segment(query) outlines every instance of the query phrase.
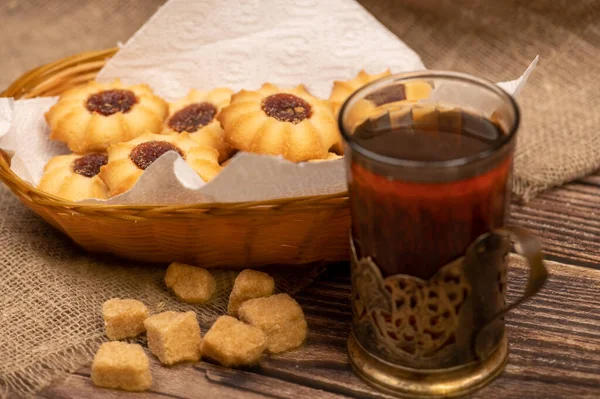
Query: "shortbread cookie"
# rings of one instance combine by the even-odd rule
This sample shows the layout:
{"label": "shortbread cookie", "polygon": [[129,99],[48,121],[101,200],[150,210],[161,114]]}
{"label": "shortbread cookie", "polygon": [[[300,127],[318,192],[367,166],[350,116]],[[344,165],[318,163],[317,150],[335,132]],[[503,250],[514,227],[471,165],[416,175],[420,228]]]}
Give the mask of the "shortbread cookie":
{"label": "shortbread cookie", "polygon": [[330,152],[325,159],[318,159],[307,161],[310,162],[318,162],[331,161],[343,158],[343,157],[339,155],[332,152]]}
{"label": "shortbread cookie", "polygon": [[223,107],[229,105],[232,93],[232,90],[225,88],[219,88],[209,92],[205,92],[192,89],[184,98],[169,104],[169,115],[165,122],[163,134],[178,134],[184,132],[189,133],[191,138],[201,144],[216,148],[219,152],[219,163],[223,162],[230,158],[234,150],[225,142],[223,135],[223,130],[220,124],[216,119],[217,115]]}
{"label": "shortbread cookie", "polygon": [[57,156],[51,159],[45,167],[44,172],[38,187],[41,190],[46,192],[71,201],[78,201],[86,199],[104,199],[108,197],[108,188],[98,175],[101,167],[106,164],[108,158],[106,154],[96,153],[92,153],[85,155],[72,154],[68,155]]}
{"label": "shortbread cookie", "polygon": [[326,158],[330,151],[337,152],[341,150],[341,138],[331,106],[327,101],[318,99],[307,92],[303,85],[290,89],[283,89],[271,84],[264,84],[258,91],[242,91],[232,96],[231,104],[223,109],[217,118],[221,122],[226,142],[234,148],[243,151],[282,156],[286,159],[295,162]]}
{"label": "shortbread cookie", "polygon": [[148,167],[161,156],[170,151],[178,153],[185,161],[206,183],[217,175],[221,169],[218,163],[218,151],[213,148],[201,145],[191,139],[187,133],[176,135],[161,135],[148,133],[124,143],[114,144],[108,148],[108,163],[100,169],[100,177],[106,182],[111,196],[120,194],[130,189],[137,181],[144,171]]}
{"label": "shortbread cookie", "polygon": [[148,85],[142,84],[127,86],[117,80],[111,83],[106,84],[93,81],[67,91],[61,95],[58,101],[45,115],[51,130],[50,139],[65,142],[72,151],[79,153],[105,151],[109,145],[130,140],[146,132],[161,133],[163,122],[169,110],[166,102],[154,94]]}
{"label": "shortbread cookie", "polygon": [[329,99],[333,107],[334,113],[337,116],[342,105],[354,92],[367,84],[383,77],[391,75],[389,68],[385,71],[378,74],[368,74],[362,69],[355,78],[345,81],[335,81]]}
{"label": "shortbread cookie", "polygon": [[[346,129],[352,130],[358,125],[364,122],[369,118],[375,118],[388,110],[392,110],[397,111],[400,105],[428,98],[431,92],[431,86],[425,81],[419,81],[415,80],[402,83],[391,82],[380,88],[375,89],[363,98],[357,101],[352,103],[351,107],[345,112],[344,119],[344,125]],[[365,85],[383,77],[391,75],[389,70],[380,74],[370,75],[361,70],[358,75],[354,79],[346,81],[336,81],[329,99],[333,105],[337,116],[343,103],[357,90]]]}

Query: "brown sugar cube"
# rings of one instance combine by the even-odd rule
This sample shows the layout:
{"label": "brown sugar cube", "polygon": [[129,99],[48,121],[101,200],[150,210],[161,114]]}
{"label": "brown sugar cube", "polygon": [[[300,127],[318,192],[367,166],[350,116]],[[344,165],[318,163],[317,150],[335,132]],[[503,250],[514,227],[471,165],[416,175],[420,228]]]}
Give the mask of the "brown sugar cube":
{"label": "brown sugar cube", "polygon": [[142,391],[151,387],[152,381],[148,357],[140,345],[116,341],[102,344],[95,356],[93,362],[91,376],[92,380],[95,385],[100,387],[120,389],[131,391]]}
{"label": "brown sugar cube", "polygon": [[279,353],[300,346],[305,340],[307,333],[307,324],[302,310],[298,303],[287,294],[279,294],[264,298],[260,298],[252,299],[243,303],[239,309],[239,316],[241,320],[251,325],[258,327],[264,332],[267,337],[267,350],[271,353]]}
{"label": "brown sugar cube", "polygon": [[257,363],[266,347],[266,338],[263,332],[258,328],[246,324],[230,316],[220,316],[205,335],[202,345],[202,349],[203,355],[210,358],[227,367],[233,367],[245,365],[249,365]]}
{"label": "brown sugar cube", "polygon": [[140,301],[132,299],[126,299],[112,298],[104,303],[102,307],[102,311],[107,337],[111,340],[118,340],[137,336],[145,331],[143,322],[148,317],[149,313],[147,307]]}
{"label": "brown sugar cube", "polygon": [[239,306],[244,302],[250,299],[261,297],[267,297],[273,294],[275,286],[274,279],[266,273],[249,269],[245,269],[239,274],[236,279],[229,299],[228,310],[229,315],[236,317],[238,312]]}
{"label": "brown sugar cube", "polygon": [[174,262],[168,268],[165,277],[165,282],[168,288],[174,293],[177,298],[186,303],[201,304],[209,301],[213,295],[216,289],[216,283],[214,277],[206,270],[195,266]]}
{"label": "brown sugar cube", "polygon": [[194,311],[182,312],[166,311],[147,318],[144,322],[147,332],[148,346],[151,352],[158,357],[162,364],[169,365],[183,361],[198,361],[201,357],[201,335],[200,328]]}

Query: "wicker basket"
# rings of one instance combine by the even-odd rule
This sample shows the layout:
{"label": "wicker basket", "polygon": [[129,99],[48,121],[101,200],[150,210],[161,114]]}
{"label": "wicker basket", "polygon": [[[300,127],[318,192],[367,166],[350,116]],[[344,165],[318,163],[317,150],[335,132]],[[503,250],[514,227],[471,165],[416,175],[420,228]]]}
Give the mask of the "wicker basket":
{"label": "wicker basket", "polygon": [[[38,190],[22,180],[11,171],[9,156],[0,150],[0,178],[27,206],[88,251],[110,253],[123,257],[140,261],[161,262],[182,261],[210,267],[244,267],[277,264],[295,265],[321,261],[340,261],[348,258],[348,232],[350,221],[346,194],[308,197],[259,202],[198,204],[177,206],[138,205],[134,206],[86,205],[66,201]],[[20,77],[1,96],[20,98],[57,95],[69,88],[93,79],[104,64],[117,50],[111,49],[77,55],[35,69]]]}

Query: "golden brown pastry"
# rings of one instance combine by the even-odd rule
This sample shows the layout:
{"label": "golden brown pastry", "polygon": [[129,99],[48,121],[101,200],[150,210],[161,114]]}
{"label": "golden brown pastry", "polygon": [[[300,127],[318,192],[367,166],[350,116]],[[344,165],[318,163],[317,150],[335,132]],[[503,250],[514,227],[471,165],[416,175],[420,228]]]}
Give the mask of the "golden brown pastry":
{"label": "golden brown pastry", "polygon": [[325,159],[316,159],[308,161],[310,162],[320,162],[337,160],[342,158],[343,157],[339,155],[332,152],[330,152]]}
{"label": "golden brown pastry", "polygon": [[168,107],[166,102],[154,94],[148,85],[142,84],[127,86],[117,80],[108,84],[93,82],[71,89],[61,95],[58,101],[45,115],[51,130],[50,139],[65,142],[72,151],[79,153],[103,151],[111,144],[130,140],[146,132],[159,133],[162,129],[162,125],[168,111]]}
{"label": "golden brown pastry", "polygon": [[220,124],[216,119],[217,115],[223,107],[229,105],[232,93],[232,90],[225,88],[219,88],[208,92],[204,92],[193,89],[183,98],[175,102],[169,104],[169,115],[165,123],[163,134],[176,134],[184,132],[189,133],[191,138],[201,144],[211,146],[219,151],[219,162],[224,162],[232,155],[233,150],[225,141],[223,137],[223,130]]}
{"label": "golden brown pastry", "polygon": [[107,155],[98,153],[92,153],[85,155],[73,154],[53,157],[47,164],[44,169],[44,173],[38,186],[39,189],[46,192],[71,201],[78,201],[86,199],[104,199],[108,197],[108,188],[98,175],[101,167],[107,163]]}
{"label": "golden brown pastry", "polygon": [[333,89],[328,100],[332,103],[335,116],[337,116],[342,105],[355,91],[367,84],[383,77],[391,75],[389,68],[385,71],[378,74],[368,74],[362,69],[355,78],[345,81],[334,81]]}
{"label": "golden brown pastry", "polygon": [[[412,82],[393,84],[388,85],[371,93],[363,98],[355,102],[345,115],[345,125],[351,128],[363,122],[368,118],[381,114],[384,108],[387,109],[396,108],[399,104],[416,101],[427,98],[431,91],[431,87],[426,81],[412,81]],[[357,90],[365,85],[383,77],[391,75],[389,69],[379,74],[369,75],[364,71],[360,71],[358,75],[353,79],[346,81],[335,81],[334,85],[330,98],[334,108],[334,111],[337,116],[343,103]]]}
{"label": "golden brown pastry", "polygon": [[108,163],[100,169],[100,177],[107,183],[111,197],[120,194],[130,189],[137,181],[145,169],[166,152],[173,151],[177,152],[185,161],[206,183],[217,175],[221,169],[218,163],[218,151],[213,148],[199,144],[190,138],[188,133],[182,133],[178,135],[162,135],[147,133],[127,142],[111,145],[108,149]]}
{"label": "golden brown pastry", "polygon": [[330,104],[309,94],[302,85],[289,89],[283,89],[271,84],[264,84],[258,91],[242,91],[232,96],[231,104],[223,109],[217,117],[223,128],[226,142],[234,148],[242,151],[276,155],[280,155],[294,163],[314,159],[325,159],[333,147],[336,152],[341,150],[341,137]]}

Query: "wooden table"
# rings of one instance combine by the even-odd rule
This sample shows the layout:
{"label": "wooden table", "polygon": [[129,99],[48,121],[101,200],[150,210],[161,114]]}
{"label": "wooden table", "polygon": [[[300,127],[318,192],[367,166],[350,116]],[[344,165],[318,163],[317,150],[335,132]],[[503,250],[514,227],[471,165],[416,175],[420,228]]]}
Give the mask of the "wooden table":
{"label": "wooden table", "polygon": [[[526,206],[513,206],[512,222],[526,227],[542,238],[548,258],[561,264],[550,264],[551,278],[542,294],[507,317],[507,324],[512,351],[506,372],[489,386],[473,396],[480,398],[600,398],[600,174],[541,195]],[[127,397],[143,398],[178,397],[226,398],[231,397],[385,397],[361,382],[353,373],[348,363],[346,347],[350,318],[350,285],[348,264],[332,265],[328,271],[297,297],[307,315],[310,331],[307,345],[298,351],[264,360],[258,369],[232,370],[205,363],[164,368],[153,360],[154,385],[151,391],[143,394],[132,394],[94,388],[89,377],[90,367],[83,368],[41,392],[39,396],[48,398]],[[360,0],[364,5],[395,33],[417,50],[430,68],[460,69],[498,80],[516,76],[538,51],[544,59],[556,59],[558,51],[553,46],[572,39],[572,33],[596,22],[581,7],[551,6],[545,1],[498,1],[484,26],[467,21],[456,26],[457,14],[475,14],[473,3],[488,6],[494,2],[467,2],[464,10],[449,1],[441,2],[438,13],[424,12],[419,8],[433,1]],[[7,37],[17,38],[0,49],[3,60],[2,88],[27,69],[81,51],[111,47],[118,40],[126,40],[154,11],[164,0],[105,0],[101,2],[90,0],[44,2],[30,0],[8,2],[0,11]],[[467,64],[453,62],[453,57],[440,55],[457,53],[463,55],[473,52],[473,47],[486,50],[486,55]],[[532,26],[522,26],[542,11],[555,14],[542,17],[549,25],[539,31],[539,40],[534,40]],[[508,297],[515,298],[524,280],[524,270],[513,269]],[[491,49],[504,49],[511,43],[520,42],[525,35],[528,51],[487,51]],[[512,13],[509,2],[525,9],[524,18],[506,18]],[[463,47],[466,33],[477,31],[477,40]],[[431,48],[421,48],[421,38],[431,36],[435,39]],[[590,29],[585,38],[592,43],[594,29]],[[570,10],[576,11],[569,19],[564,16]],[[112,23],[109,30],[105,23],[109,19]],[[461,38],[456,46],[456,31]],[[545,79],[554,74],[546,71]]]}
{"label": "wooden table", "polygon": [[[541,195],[526,206],[513,205],[512,210],[512,223],[528,228],[542,239],[549,264],[551,276],[544,290],[533,300],[523,305],[507,317],[507,327],[510,344],[509,362],[504,375],[471,397],[480,398],[600,398],[600,173]],[[90,367],[85,367],[42,391],[38,396],[49,398],[128,398],[188,398],[271,397],[294,398],[388,397],[367,386],[354,374],[348,362],[346,343],[351,321],[349,265],[335,263],[316,281],[297,296],[307,316],[310,331],[307,344],[299,350],[282,355],[265,358],[259,367],[241,370],[227,369],[207,362],[164,368],[152,357],[153,386],[149,392],[138,394],[95,388],[90,379]],[[525,282],[525,269],[511,267],[508,297],[514,300]]]}

